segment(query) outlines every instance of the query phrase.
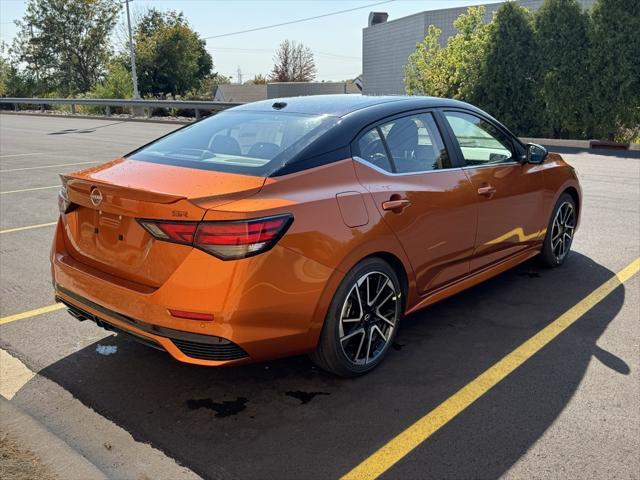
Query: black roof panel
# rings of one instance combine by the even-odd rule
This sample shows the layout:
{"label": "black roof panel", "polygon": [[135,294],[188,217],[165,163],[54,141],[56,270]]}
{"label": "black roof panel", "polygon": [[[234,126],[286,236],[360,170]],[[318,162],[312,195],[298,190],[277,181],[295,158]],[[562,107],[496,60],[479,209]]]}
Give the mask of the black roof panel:
{"label": "black roof panel", "polygon": [[298,113],[298,114],[343,116],[358,110],[382,104],[397,103],[400,108],[427,108],[435,106],[468,106],[462,102],[434,97],[418,96],[371,96],[352,94],[336,94],[334,95],[317,95],[293,97],[276,98],[254,102],[235,107],[229,110],[274,111],[273,104],[283,102],[287,105],[279,111],[283,112]]}

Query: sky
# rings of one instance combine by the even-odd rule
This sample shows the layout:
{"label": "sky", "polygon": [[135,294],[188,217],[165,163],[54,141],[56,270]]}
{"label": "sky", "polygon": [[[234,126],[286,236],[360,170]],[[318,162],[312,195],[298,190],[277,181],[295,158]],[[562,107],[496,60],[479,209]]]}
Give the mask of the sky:
{"label": "sky", "polygon": [[[381,0],[134,0],[131,3],[132,14],[143,12],[148,6],[163,10],[178,10],[184,13],[192,28],[204,38],[360,7],[364,8],[332,16],[259,31],[208,39],[207,48],[213,58],[215,71],[237,80],[237,69],[241,69],[243,82],[251,79],[257,74],[269,75],[273,64],[273,55],[280,42],[286,39],[301,42],[313,50],[317,69],[317,80],[338,81],[354,78],[361,73],[362,41],[362,29],[366,27],[369,11],[384,11],[389,13],[389,21],[426,10],[490,3],[497,0],[392,0],[370,7]],[[12,21],[23,17],[26,2],[19,0],[0,0],[0,38],[9,45],[18,31]],[[125,17],[123,8],[122,21]]]}

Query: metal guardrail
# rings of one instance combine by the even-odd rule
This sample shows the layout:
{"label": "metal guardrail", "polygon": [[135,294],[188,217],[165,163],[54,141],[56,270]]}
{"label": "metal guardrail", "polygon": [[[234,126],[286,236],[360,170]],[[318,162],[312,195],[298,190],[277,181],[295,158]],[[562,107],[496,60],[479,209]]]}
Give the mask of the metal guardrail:
{"label": "metal guardrail", "polygon": [[111,107],[121,107],[133,109],[143,109],[146,113],[146,117],[151,117],[154,108],[194,109],[196,119],[200,119],[200,110],[211,111],[220,111],[235,106],[240,105],[243,103],[231,102],[195,101],[146,100],[106,99],[80,99],[58,98],[19,98],[1,97],[0,104],[6,104],[13,105],[16,111],[19,105],[39,105],[41,111],[44,111],[46,105],[70,105],[72,114],[76,114],[75,109],[76,105],[100,106],[104,107],[106,116],[111,116]]}

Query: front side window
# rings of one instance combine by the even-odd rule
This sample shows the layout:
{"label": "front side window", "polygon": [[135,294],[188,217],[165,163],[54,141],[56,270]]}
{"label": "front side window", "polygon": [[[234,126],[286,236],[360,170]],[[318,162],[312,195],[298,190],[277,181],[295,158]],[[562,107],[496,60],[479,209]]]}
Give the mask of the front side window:
{"label": "front side window", "polygon": [[175,132],[144,147],[131,154],[128,158],[138,160],[203,169],[262,176],[266,176],[276,168],[283,165],[330,128],[337,122],[337,118],[324,115],[305,115],[274,112],[229,111],[220,113]]}
{"label": "front side window", "polygon": [[501,132],[491,124],[477,116],[460,112],[445,112],[446,118],[456,138],[467,166],[505,163],[514,161],[511,144],[507,136]]}
{"label": "front side window", "polygon": [[358,145],[361,157],[373,164],[389,172],[398,173],[426,172],[450,167],[449,157],[432,114],[428,113],[424,113],[398,118],[373,129],[359,139]]}

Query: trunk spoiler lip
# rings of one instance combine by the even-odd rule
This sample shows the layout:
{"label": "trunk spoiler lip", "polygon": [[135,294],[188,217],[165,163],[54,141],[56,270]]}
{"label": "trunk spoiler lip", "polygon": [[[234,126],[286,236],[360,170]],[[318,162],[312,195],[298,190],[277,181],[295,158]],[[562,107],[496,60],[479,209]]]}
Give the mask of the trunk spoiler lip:
{"label": "trunk spoiler lip", "polygon": [[[89,194],[94,187],[102,188],[107,193],[116,192],[120,195],[128,198],[156,203],[169,204],[176,203],[182,200],[186,200],[200,208],[207,209],[214,208],[256,195],[262,190],[266,182],[266,178],[261,184],[251,188],[227,193],[195,196],[181,195],[170,193],[120,185],[103,181],[98,181],[91,179],[80,178],[69,174],[60,174],[61,182],[64,187],[82,194]],[[80,186],[85,188],[76,188]]]}
{"label": "trunk spoiler lip", "polygon": [[[128,160],[125,156],[110,161],[79,171],[59,175],[64,189],[82,196],[88,195],[95,186],[104,194],[145,202],[169,205],[185,201],[199,209],[206,210],[215,209],[228,204],[254,196],[262,191],[265,185],[270,183],[267,177],[251,176],[251,181],[242,181],[234,185],[227,182],[224,176],[233,175],[226,172],[215,172],[223,176],[218,180],[212,176],[210,183],[212,188],[208,188],[206,175],[197,188],[189,188],[189,176],[182,177],[186,183],[183,193],[179,185],[174,184],[170,190],[166,191],[167,186],[161,181],[153,182],[135,181],[133,186],[128,185],[126,173],[131,171],[125,170],[122,175],[111,178],[95,178],[110,167],[120,166]],[[199,177],[197,171],[192,178],[197,181]],[[221,187],[216,186],[221,181]],[[136,187],[135,183],[142,184]]]}
{"label": "trunk spoiler lip", "polygon": [[177,201],[188,199],[186,196],[132,187],[91,179],[80,178],[72,175],[65,175],[61,174],[62,184],[66,187],[67,191],[71,190],[81,194],[89,194],[95,188],[100,188],[104,193],[111,194],[118,193],[118,196],[124,196],[131,199],[156,203],[169,204],[179,202]]}

